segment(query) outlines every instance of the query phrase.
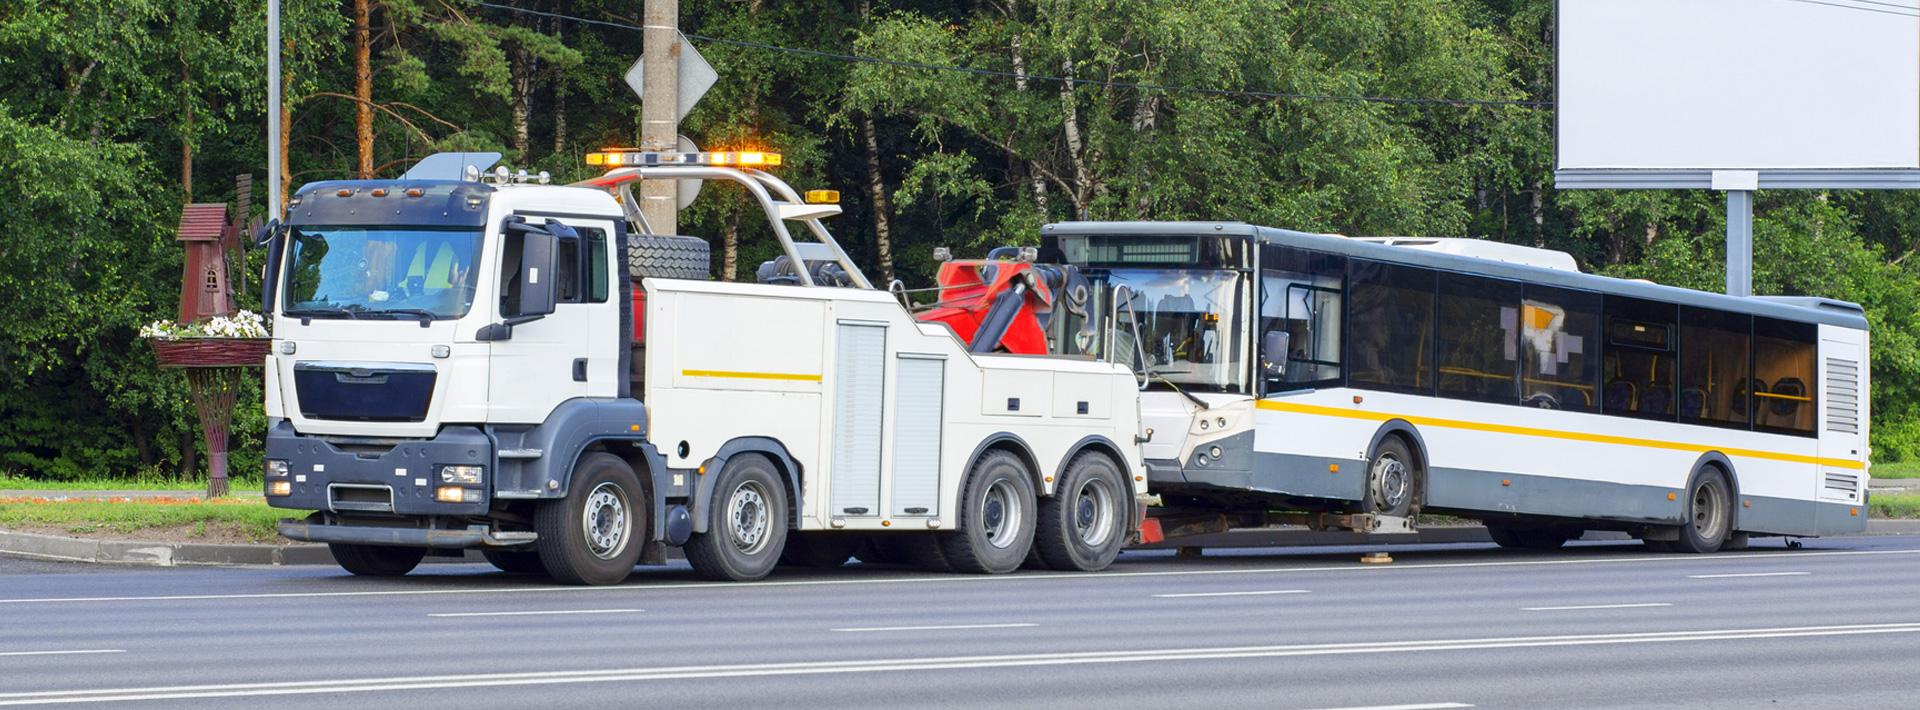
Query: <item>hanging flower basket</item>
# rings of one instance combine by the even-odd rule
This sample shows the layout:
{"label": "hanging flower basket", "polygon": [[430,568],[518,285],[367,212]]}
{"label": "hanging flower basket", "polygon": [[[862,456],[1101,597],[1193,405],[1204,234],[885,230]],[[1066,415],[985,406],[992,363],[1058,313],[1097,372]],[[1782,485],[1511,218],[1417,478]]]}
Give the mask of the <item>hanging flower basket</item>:
{"label": "hanging flower basket", "polygon": [[159,364],[163,367],[172,368],[261,366],[270,348],[271,338],[235,338],[201,337],[200,338],[154,339],[150,341]]}
{"label": "hanging flower basket", "polygon": [[270,349],[271,339],[260,316],[243,310],[231,317],[219,316],[185,325],[167,321],[157,321],[142,328],[140,335],[149,341],[161,366],[171,368],[247,367],[262,365]]}

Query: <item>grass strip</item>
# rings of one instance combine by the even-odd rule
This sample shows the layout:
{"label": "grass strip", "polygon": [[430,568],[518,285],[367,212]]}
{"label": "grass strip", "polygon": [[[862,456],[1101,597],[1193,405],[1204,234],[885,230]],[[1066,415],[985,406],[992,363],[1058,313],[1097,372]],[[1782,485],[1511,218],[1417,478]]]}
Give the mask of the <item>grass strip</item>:
{"label": "grass strip", "polygon": [[1871,466],[1870,473],[1873,478],[1890,479],[1903,479],[1920,478],[1920,461],[1899,461],[1901,462],[1878,463]]}
{"label": "grass strip", "polygon": [[[249,542],[270,543],[279,541],[274,524],[281,518],[290,517],[290,512],[269,507],[261,499],[233,499],[205,500],[184,497],[176,498],[125,500],[72,500],[58,501],[29,498],[0,498],[0,528],[49,527],[80,535],[107,533],[137,538],[142,531],[164,530],[186,537],[236,537]],[[233,535],[219,535],[230,531]]]}
{"label": "grass strip", "polygon": [[[204,492],[207,485],[204,480],[194,481],[144,477],[84,479],[80,480],[47,480],[0,472],[0,490],[48,490],[71,491],[120,490]],[[230,488],[235,491],[257,490],[262,486],[259,478],[231,477]]]}
{"label": "grass strip", "polygon": [[1920,518],[1920,493],[1899,493],[1893,494],[1877,493],[1870,496],[1871,515],[1875,518],[1902,518],[1909,519]]}

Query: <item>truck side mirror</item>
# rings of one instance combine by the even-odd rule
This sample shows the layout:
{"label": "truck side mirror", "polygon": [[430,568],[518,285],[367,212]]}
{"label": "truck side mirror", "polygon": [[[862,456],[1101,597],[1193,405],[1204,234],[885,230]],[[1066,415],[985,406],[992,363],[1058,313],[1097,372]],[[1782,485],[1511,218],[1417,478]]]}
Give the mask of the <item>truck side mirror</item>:
{"label": "truck side mirror", "polygon": [[271,314],[275,312],[278,287],[286,240],[281,237],[291,230],[282,226],[277,219],[268,222],[255,236],[255,246],[265,245],[267,249],[262,276],[260,280],[262,313]]}
{"label": "truck side mirror", "polygon": [[518,297],[514,313],[506,314],[516,318],[530,318],[551,314],[555,311],[558,252],[558,238],[552,233],[542,230],[528,230],[523,235],[520,263]]}
{"label": "truck side mirror", "polygon": [[1290,332],[1276,330],[1267,332],[1263,337],[1262,348],[1262,365],[1264,374],[1268,377],[1283,377],[1290,353]]}

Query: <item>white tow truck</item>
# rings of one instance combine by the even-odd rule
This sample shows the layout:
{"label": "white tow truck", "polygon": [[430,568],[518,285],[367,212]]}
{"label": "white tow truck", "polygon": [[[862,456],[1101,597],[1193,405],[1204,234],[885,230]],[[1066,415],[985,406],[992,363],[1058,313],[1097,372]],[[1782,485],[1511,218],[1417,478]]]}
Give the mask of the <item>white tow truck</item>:
{"label": "white tow truck", "polygon": [[[288,539],[328,543],[342,567],[361,575],[405,575],[426,556],[479,548],[499,568],[583,584],[619,583],[640,563],[662,563],[675,545],[706,578],[760,579],[780,564],[839,565],[855,555],[977,573],[1003,573],[1023,565],[1091,571],[1107,566],[1142,523],[1146,484],[1136,379],[1126,366],[1089,357],[1038,357],[974,352],[947,324],[918,321],[895,295],[873,287],[822,222],[840,207],[808,200],[765,169],[780,156],[753,152],[654,153],[614,151],[589,156],[606,174],[568,187],[490,167],[496,156],[443,153],[396,180],[331,181],[304,185],[291,197],[287,219],[262,231],[270,256],[263,300],[275,323],[264,383],[267,418],[265,492],[270,506],[308,512],[279,525]],[[653,234],[635,207],[631,186],[646,179],[730,180],[760,203],[785,256],[760,268],[761,283],[707,282],[708,252],[701,239]]]}

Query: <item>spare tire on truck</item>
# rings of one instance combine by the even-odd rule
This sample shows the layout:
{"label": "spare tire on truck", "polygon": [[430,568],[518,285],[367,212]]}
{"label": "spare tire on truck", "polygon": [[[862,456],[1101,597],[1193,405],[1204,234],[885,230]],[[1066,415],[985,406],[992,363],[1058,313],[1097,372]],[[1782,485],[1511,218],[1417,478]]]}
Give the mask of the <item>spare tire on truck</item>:
{"label": "spare tire on truck", "polygon": [[699,237],[629,233],[627,239],[628,266],[631,279],[637,282],[645,278],[663,278],[705,280],[709,278],[711,262],[710,247],[707,241]]}

